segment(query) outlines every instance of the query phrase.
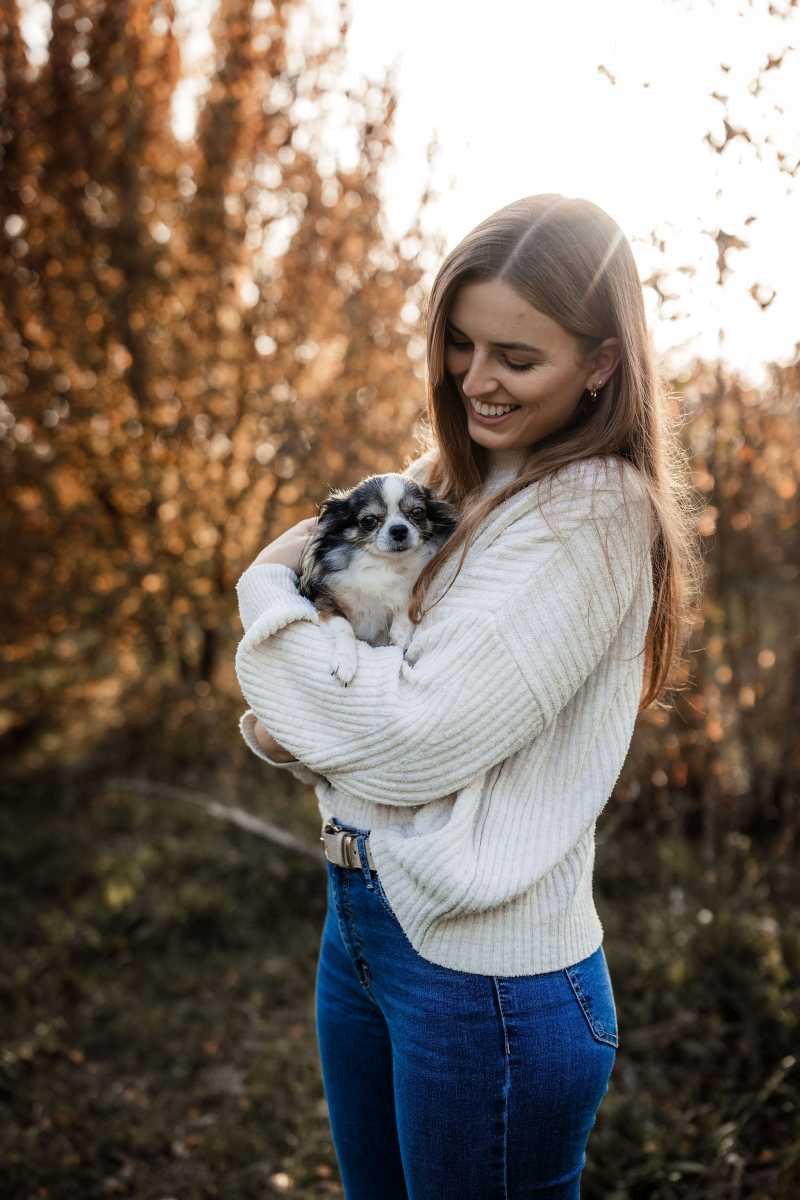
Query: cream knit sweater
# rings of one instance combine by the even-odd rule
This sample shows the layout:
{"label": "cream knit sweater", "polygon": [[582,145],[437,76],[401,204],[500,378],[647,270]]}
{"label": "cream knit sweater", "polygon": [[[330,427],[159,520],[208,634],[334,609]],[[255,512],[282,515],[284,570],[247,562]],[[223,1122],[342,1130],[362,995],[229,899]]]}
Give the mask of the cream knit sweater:
{"label": "cream knit sweater", "polygon": [[[533,484],[515,495],[483,522],[454,584],[418,625],[407,650],[358,642],[358,673],[346,689],[328,671],[328,640],[312,604],[297,592],[297,574],[284,564],[250,565],[236,585],[244,633],[234,662],[247,709],[239,729],[252,751],[270,762],[253,737],[256,717],[300,762],[280,765],[314,785],[321,816],[371,830],[370,845],[387,899],[414,949],[429,961],[459,971],[512,976],[558,970],[591,954],[604,940],[592,890],[596,822],[626,761],[643,682],[644,643],[653,597],[650,549],[657,525],[639,474],[629,463],[598,457],[566,468],[547,497],[547,484]],[[495,451],[485,489],[495,489],[515,474],[523,452]],[[425,608],[442,593],[455,573],[456,553],[432,581]],[[423,482],[427,454],[405,469]]]}

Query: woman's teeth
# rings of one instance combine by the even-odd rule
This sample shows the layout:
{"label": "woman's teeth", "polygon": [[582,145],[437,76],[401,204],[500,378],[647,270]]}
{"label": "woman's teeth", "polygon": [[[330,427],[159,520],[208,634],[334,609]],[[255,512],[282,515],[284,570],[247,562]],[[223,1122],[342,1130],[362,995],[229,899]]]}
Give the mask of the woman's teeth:
{"label": "woman's teeth", "polygon": [[495,416],[505,414],[519,408],[519,405],[513,405],[499,406],[482,403],[470,398],[469,402],[474,411],[484,416]]}

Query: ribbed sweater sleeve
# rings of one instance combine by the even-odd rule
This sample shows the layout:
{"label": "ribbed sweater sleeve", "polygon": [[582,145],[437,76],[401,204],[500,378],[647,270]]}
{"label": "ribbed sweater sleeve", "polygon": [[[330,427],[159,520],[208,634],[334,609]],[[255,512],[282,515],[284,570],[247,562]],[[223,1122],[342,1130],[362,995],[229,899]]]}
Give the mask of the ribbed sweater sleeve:
{"label": "ribbed sweater sleeve", "polygon": [[[499,602],[493,609],[460,607],[428,630],[423,619],[406,653],[396,646],[376,647],[357,641],[358,663],[354,680],[345,688],[330,674],[328,637],[312,604],[297,592],[295,572],[279,564],[253,564],[241,576],[236,586],[244,635],[237,649],[235,664],[240,687],[252,711],[275,738],[309,768],[349,795],[386,804],[417,806],[455,792],[536,738],[576,693],[610,648],[637,589],[652,538],[648,498],[643,493],[624,499],[612,489],[593,501],[587,493],[578,494],[570,508],[568,533],[555,532],[544,514],[532,506],[497,536],[494,552]],[[513,529],[513,553],[502,554],[505,539]]]}

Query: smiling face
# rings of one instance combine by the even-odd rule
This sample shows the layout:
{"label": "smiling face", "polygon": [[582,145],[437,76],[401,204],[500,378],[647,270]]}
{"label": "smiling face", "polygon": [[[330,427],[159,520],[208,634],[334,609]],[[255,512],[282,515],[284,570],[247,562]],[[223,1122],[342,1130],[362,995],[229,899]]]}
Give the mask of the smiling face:
{"label": "smiling face", "polygon": [[[457,292],[446,323],[445,368],[453,378],[467,414],[469,436],[487,449],[526,448],[571,422],[586,386],[600,388],[612,373],[618,361],[617,338],[607,338],[589,360],[581,361],[581,344],[559,324],[521,298],[508,284],[495,280],[464,285]],[[469,401],[478,400],[489,406],[519,406],[509,414],[483,418]]]}

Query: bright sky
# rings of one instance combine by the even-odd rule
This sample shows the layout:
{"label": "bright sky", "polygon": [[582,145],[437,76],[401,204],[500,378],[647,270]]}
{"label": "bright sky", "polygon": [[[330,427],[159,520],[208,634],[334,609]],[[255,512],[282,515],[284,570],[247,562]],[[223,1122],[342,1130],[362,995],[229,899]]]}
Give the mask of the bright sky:
{"label": "bright sky", "polygon": [[[336,86],[357,86],[362,78],[378,81],[393,63],[398,96],[394,158],[384,170],[384,199],[388,229],[399,237],[410,224],[429,169],[425,153],[434,135],[439,143],[433,180],[442,195],[429,215],[428,229],[441,231],[447,251],[485,216],[520,196],[552,191],[589,198],[607,210],[628,235],[643,279],[659,266],[673,272],[661,285],[678,296],[667,310],[679,318],[656,320],[655,294],[646,288],[654,345],[678,367],[693,352],[713,359],[721,354],[759,382],[764,361],[791,361],[800,336],[799,178],[778,170],[778,151],[792,167],[800,154],[800,10],[783,20],[769,14],[769,0],[685,0],[492,0],[406,0],[392,7],[370,0],[351,0],[346,69]],[[208,19],[216,0],[179,0],[188,77],[176,100],[174,123],[179,137],[192,137],[195,106],[209,52]],[[293,39],[309,48],[337,37],[339,0],[309,0],[295,19]],[[718,155],[703,141],[706,133],[723,140],[723,106],[710,95],[715,91],[731,98],[729,119],[768,145],[754,146],[737,137]],[[702,231],[720,229],[748,240],[749,247],[728,253],[731,272],[722,288],[716,286],[716,244]],[[25,34],[33,61],[43,54],[48,4],[27,0]],[[328,143],[342,166],[352,166],[356,140],[333,104]],[[788,49],[781,67],[766,73],[759,96],[749,87],[768,57]],[[748,292],[760,284],[762,300],[776,296],[763,312]],[[666,255],[649,243],[652,229],[666,241]],[[788,8],[788,0],[773,0],[773,9]]]}

